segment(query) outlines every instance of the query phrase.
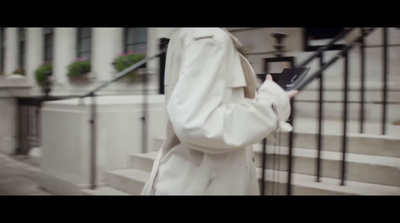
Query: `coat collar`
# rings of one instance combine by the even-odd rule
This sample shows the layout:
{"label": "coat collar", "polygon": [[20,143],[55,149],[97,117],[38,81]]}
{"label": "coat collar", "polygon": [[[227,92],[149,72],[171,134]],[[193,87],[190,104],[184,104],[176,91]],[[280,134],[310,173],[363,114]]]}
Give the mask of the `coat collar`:
{"label": "coat collar", "polygon": [[239,40],[239,39],[229,32],[226,28],[222,28],[231,38],[236,48],[242,47],[243,45]]}

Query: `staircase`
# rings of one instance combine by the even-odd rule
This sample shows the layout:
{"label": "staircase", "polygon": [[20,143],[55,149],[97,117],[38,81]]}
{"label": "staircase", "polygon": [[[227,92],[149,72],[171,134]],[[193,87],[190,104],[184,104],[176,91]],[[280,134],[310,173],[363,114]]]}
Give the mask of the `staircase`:
{"label": "staircase", "polygon": [[[294,163],[292,178],[293,195],[400,195],[400,126],[390,126],[389,136],[364,135],[356,134],[357,124],[349,122],[350,132],[348,140],[347,167],[347,179],[344,186],[340,186],[340,175],[341,155],[340,146],[341,138],[336,128],[340,126],[340,122],[331,120],[325,123],[324,141],[322,155],[322,165],[321,182],[316,182],[315,171],[317,153],[316,149],[316,132],[314,127],[318,123],[314,120],[302,118],[295,122]],[[152,152],[141,154],[131,154],[130,159],[130,169],[108,171],[106,178],[107,186],[92,190],[83,190],[86,195],[139,195],[150,174],[156,150],[161,147],[162,138],[158,138],[156,145]],[[281,133],[279,146],[269,145],[267,149],[265,190],[267,195],[286,195],[288,148],[287,134]],[[257,175],[261,182],[262,145],[256,143],[253,147],[257,169]],[[372,123],[368,123],[366,130],[372,130],[377,127]]]}

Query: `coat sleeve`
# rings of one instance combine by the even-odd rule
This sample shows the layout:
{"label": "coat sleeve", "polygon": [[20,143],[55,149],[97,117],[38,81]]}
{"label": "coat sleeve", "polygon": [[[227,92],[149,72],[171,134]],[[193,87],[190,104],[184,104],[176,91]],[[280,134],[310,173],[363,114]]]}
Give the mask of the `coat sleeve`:
{"label": "coat sleeve", "polygon": [[224,92],[226,87],[227,74],[225,66],[230,66],[224,61],[229,55],[230,39],[226,39],[223,35],[210,37],[194,40],[187,44],[181,66],[181,71],[179,79],[167,105],[167,111],[174,130],[181,143],[203,152],[216,154],[230,151],[248,146],[258,142],[269,135],[280,127],[285,125],[290,112],[289,96],[277,84],[271,81],[265,81],[259,89],[257,96],[253,99],[245,99],[239,102],[229,103],[223,103]]}

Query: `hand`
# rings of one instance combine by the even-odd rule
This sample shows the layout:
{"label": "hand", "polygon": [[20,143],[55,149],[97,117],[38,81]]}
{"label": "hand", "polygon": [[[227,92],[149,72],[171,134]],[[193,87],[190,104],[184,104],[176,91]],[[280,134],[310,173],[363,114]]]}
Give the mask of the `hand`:
{"label": "hand", "polygon": [[[292,91],[288,91],[287,93],[289,97],[289,98],[293,98],[294,96],[298,95],[299,91],[297,90],[290,90]],[[266,76],[266,80],[271,81],[273,81],[273,79],[271,75],[269,74]]]}

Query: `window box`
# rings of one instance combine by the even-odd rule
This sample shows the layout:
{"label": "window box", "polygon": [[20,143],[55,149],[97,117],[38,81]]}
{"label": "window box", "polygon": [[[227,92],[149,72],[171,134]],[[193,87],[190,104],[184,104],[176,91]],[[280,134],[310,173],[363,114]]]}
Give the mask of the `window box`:
{"label": "window box", "polygon": [[[144,54],[136,53],[130,51],[127,53],[120,53],[114,60],[112,64],[117,71],[118,72],[120,72],[140,61],[146,57]],[[141,80],[140,76],[139,75],[138,76],[140,68],[127,74],[123,79],[133,82],[136,82]],[[146,68],[146,63],[139,67],[142,68]]]}
{"label": "window box", "polygon": [[91,71],[91,63],[90,59],[86,58],[78,58],[68,66],[68,71],[67,75],[71,81],[91,81],[94,79],[94,75]]}
{"label": "window box", "polygon": [[52,73],[52,64],[47,63],[43,63],[35,72],[35,79],[38,85],[42,87],[45,85],[47,78],[49,78],[51,77],[47,75],[49,74],[50,76]]}
{"label": "window box", "polygon": [[24,76],[25,76],[25,69],[23,68],[18,68],[12,73],[14,74],[18,74]]}

